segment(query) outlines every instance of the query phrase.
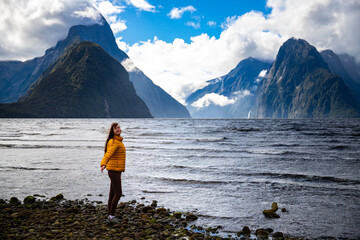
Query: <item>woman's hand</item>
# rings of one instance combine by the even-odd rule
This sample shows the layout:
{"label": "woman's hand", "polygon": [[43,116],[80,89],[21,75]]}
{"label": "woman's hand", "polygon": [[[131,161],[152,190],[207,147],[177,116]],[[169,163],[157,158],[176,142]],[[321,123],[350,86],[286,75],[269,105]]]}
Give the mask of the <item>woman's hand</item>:
{"label": "woman's hand", "polygon": [[104,165],[102,165],[101,168],[101,172],[103,172],[103,170],[104,170],[106,166]]}

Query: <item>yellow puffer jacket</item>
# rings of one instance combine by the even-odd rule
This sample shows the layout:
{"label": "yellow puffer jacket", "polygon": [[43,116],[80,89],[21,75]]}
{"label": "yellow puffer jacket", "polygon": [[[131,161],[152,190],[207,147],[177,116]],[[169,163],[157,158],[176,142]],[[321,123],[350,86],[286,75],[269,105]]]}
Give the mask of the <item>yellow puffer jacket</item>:
{"label": "yellow puffer jacket", "polygon": [[104,156],[101,162],[100,166],[101,166],[105,165],[107,170],[120,171],[125,172],[126,148],[122,142],[123,138],[115,135],[113,138],[108,141],[107,146],[107,151]]}

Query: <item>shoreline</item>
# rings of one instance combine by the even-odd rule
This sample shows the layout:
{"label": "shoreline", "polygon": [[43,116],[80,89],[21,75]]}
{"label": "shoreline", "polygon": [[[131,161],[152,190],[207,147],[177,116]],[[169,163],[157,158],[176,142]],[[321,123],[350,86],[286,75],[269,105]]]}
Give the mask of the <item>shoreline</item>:
{"label": "shoreline", "polygon": [[293,240],[308,239],[309,238],[294,237],[278,232],[274,232],[271,228],[263,229],[251,230],[246,226],[235,234],[225,237],[220,234],[222,226],[208,227],[196,226],[197,216],[190,212],[185,213],[172,211],[162,207],[158,207],[155,200],[149,205],[138,203],[134,200],[127,202],[120,202],[117,207],[116,214],[121,223],[109,225],[105,220],[107,216],[107,206],[102,204],[95,204],[86,200],[66,200],[61,193],[49,200],[39,199],[46,197],[41,195],[28,196],[21,202],[16,197],[12,197],[8,202],[0,198],[0,230],[1,228],[0,239],[105,239],[122,239],[126,240],[137,239],[188,239],[190,240],[201,239],[289,239]]}

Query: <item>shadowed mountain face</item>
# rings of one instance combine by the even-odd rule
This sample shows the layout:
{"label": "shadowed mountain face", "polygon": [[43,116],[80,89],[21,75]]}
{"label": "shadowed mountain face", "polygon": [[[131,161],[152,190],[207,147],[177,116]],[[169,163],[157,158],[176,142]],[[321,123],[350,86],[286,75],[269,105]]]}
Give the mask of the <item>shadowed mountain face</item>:
{"label": "shadowed mountain face", "polygon": [[353,80],[360,84],[360,64],[356,63],[356,62],[354,57],[347,54],[340,54],[338,55],[343,65],[347,72]]}
{"label": "shadowed mountain face", "polygon": [[[79,25],[71,27],[68,34],[67,38],[57,43],[56,46],[47,50],[44,56],[24,62],[12,61],[0,61],[0,102],[6,103],[15,102],[25,95],[26,93],[41,75],[44,75],[44,71],[52,65],[64,52],[69,46],[75,42],[86,41],[90,41],[98,44],[108,53],[120,63],[129,57],[118,48],[112,32],[106,20],[102,18],[101,23],[89,26]],[[140,98],[144,100],[154,117],[161,117],[165,118],[170,117],[188,118],[190,115],[186,108],[174,99],[162,89],[157,86],[143,73],[137,69],[130,74],[130,81],[133,82],[135,89]],[[157,96],[154,100],[153,96]]]}
{"label": "shadowed mountain face", "polygon": [[118,117],[123,118],[152,117],[146,105],[137,95],[126,70],[122,67],[120,63],[113,58],[98,45],[91,42],[81,42],[69,47],[69,49],[52,67],[47,70],[48,74],[42,77],[27,96],[22,101],[11,104],[4,104],[0,105],[2,116],[6,113],[6,117],[62,117],[75,118]]}
{"label": "shadowed mountain face", "polygon": [[[344,81],[347,86],[348,86],[355,97],[359,105],[360,103],[360,83],[359,83],[354,79],[350,76],[339,56],[336,54],[331,50],[327,50],[320,52],[321,55],[324,60],[328,65],[329,68],[331,72],[340,76]],[[350,66],[356,66],[353,58],[353,64],[349,59],[348,64]],[[353,75],[356,74],[355,70]],[[352,71],[352,69],[349,70]],[[360,82],[360,77],[359,80]]]}
{"label": "shadowed mountain face", "polygon": [[275,61],[272,65],[266,78],[262,85],[261,93],[259,96],[258,117],[263,118],[337,118],[356,117],[360,116],[359,108],[353,95],[342,79],[338,76],[331,73],[326,63],[315,48],[303,40],[299,40],[292,38],[285,42],[280,49]]}

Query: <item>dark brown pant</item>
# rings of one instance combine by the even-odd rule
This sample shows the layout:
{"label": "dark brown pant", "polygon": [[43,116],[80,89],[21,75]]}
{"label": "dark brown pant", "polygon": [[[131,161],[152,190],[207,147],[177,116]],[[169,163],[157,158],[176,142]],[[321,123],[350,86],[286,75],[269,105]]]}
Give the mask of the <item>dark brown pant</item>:
{"label": "dark brown pant", "polygon": [[109,198],[108,203],[108,214],[114,216],[117,205],[122,195],[121,176],[121,172],[119,171],[108,171],[108,174],[111,181],[110,186]]}

